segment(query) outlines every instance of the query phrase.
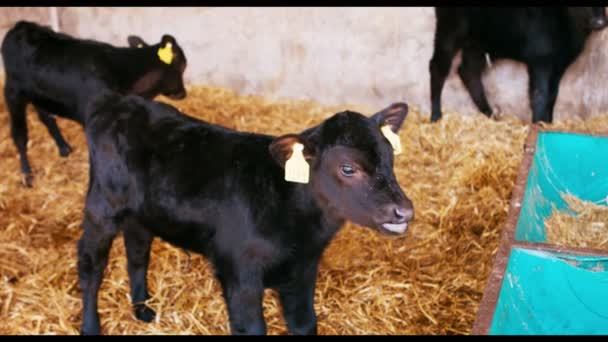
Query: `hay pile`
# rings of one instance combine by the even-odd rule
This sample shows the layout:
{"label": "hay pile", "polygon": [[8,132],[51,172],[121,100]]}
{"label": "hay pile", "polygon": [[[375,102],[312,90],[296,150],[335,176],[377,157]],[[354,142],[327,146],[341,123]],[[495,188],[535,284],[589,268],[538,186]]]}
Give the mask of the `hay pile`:
{"label": "hay pile", "polygon": [[578,247],[604,249],[608,251],[608,207],[604,205],[599,205],[592,202],[582,200],[575,196],[568,194],[562,196],[569,208],[575,212],[574,216],[563,211],[553,210],[551,215],[544,221],[547,241],[551,243],[569,247]]}
{"label": "hay pile", "polygon": [[[513,118],[494,121],[481,116],[465,116],[447,112],[440,123],[430,124],[427,117],[412,108],[401,135],[404,153],[396,158],[395,170],[403,189],[414,203],[417,216],[406,237],[390,238],[351,224],[343,227],[324,255],[316,290],[316,305],[320,334],[470,334],[507,213],[509,201],[521,159],[528,126]],[[76,266],[76,251],[88,174],[88,156],[82,129],[69,121],[57,120],[65,137],[76,150],[67,158],[60,158],[53,141],[32,111],[28,116],[30,132],[29,155],[35,176],[33,189],[21,187],[17,153],[10,139],[8,118],[4,104],[0,103],[0,311],[0,334],[78,334],[81,305]],[[148,324],[135,320],[131,310],[123,240],[120,235],[114,242],[100,295],[99,306],[104,334],[227,334],[229,330],[226,309],[210,265],[201,257],[193,255],[190,265],[184,252],[157,239],[153,244],[148,278],[152,297],[148,304],[157,312],[156,322]],[[381,108],[363,108],[355,106],[323,107],[311,102],[276,103],[252,96],[240,97],[225,89],[206,87],[191,88],[187,100],[175,102],[162,98],[194,116],[232,128],[276,134],[299,131],[322,120],[337,111],[349,108],[369,114]],[[268,290],[263,304],[270,334],[286,334],[276,294]],[[581,121],[567,124],[580,130],[589,124]]]}

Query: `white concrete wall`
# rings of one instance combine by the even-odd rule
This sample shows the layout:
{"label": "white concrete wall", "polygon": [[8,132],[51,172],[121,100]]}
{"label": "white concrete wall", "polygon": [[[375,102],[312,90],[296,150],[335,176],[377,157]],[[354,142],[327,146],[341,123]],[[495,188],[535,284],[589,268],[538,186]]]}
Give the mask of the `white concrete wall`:
{"label": "white concrete wall", "polygon": [[[134,8],[83,7],[59,9],[60,29],[65,32],[79,37],[97,39],[125,46],[127,34],[138,34],[148,41],[156,43],[165,32],[174,35],[182,46],[189,60],[186,76],[187,83],[225,86],[244,94],[256,94],[272,98],[312,99],[327,104],[357,103],[377,107],[396,101],[405,101],[425,112],[430,108],[428,63],[431,56],[435,19],[433,7],[361,8],[299,8],[295,7],[275,8],[202,7],[192,8]],[[584,53],[564,76],[556,106],[556,118],[574,115],[586,116],[608,111],[608,96],[604,81],[608,66],[607,31],[592,37]],[[523,66],[514,62],[499,62],[484,76],[489,102],[504,112],[529,120],[530,112],[527,91],[527,73]],[[453,110],[468,114],[475,113],[476,109],[455,72],[457,60],[444,89],[443,110]],[[29,19],[49,24],[48,8],[27,9],[3,8],[0,12],[0,34],[4,34],[8,20]]]}

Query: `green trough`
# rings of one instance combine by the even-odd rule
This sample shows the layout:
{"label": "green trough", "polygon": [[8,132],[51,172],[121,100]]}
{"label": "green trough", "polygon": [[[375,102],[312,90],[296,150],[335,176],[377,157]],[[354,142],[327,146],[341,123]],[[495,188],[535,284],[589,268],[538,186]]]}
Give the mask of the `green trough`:
{"label": "green trough", "polygon": [[608,193],[608,136],[541,130],[533,127],[526,143],[525,154],[513,195],[508,221],[503,232],[501,244],[481,303],[473,330],[473,334],[506,335],[608,335],[608,251],[558,246],[547,243],[543,221],[556,209],[573,214],[561,195],[570,194],[605,206]]}

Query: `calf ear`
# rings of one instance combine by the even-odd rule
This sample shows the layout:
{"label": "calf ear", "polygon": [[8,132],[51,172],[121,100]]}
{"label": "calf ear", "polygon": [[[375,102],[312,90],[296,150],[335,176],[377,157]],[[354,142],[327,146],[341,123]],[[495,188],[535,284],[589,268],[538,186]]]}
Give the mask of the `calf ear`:
{"label": "calf ear", "polygon": [[271,155],[280,166],[283,167],[285,166],[285,162],[290,158],[293,150],[293,145],[296,143],[301,143],[304,147],[303,154],[306,160],[311,160],[315,155],[315,149],[313,145],[309,142],[298,135],[294,134],[287,134],[274,139],[269,146],[269,151]]}
{"label": "calf ear", "polygon": [[164,47],[167,43],[171,43],[173,45],[177,44],[175,39],[172,35],[166,34],[164,34],[161,38],[161,40],[160,45]]}
{"label": "calf ear", "polygon": [[137,36],[131,35],[127,37],[127,39],[129,46],[134,48],[137,47],[139,48],[148,46],[148,44],[141,38]]}
{"label": "calf ear", "polygon": [[379,126],[383,126],[388,124],[393,132],[396,133],[400,130],[405,119],[408,113],[408,105],[405,103],[393,103],[393,104],[379,112],[373,115],[372,118],[377,122]]}

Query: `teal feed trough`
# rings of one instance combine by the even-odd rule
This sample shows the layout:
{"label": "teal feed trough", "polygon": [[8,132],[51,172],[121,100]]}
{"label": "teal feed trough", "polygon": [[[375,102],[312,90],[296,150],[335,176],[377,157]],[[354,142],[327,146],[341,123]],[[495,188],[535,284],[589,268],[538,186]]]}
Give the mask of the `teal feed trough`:
{"label": "teal feed trough", "polygon": [[519,248],[514,248],[511,253],[489,334],[510,335],[549,335],[608,334],[608,257],[581,256]]}
{"label": "teal feed trough", "polygon": [[570,211],[562,197],[563,193],[573,195],[580,199],[602,205],[606,205],[606,199],[608,195],[608,137],[602,137],[560,132],[539,132],[533,160],[527,180],[522,206],[515,237],[516,241],[543,242],[547,241],[543,221],[549,217],[554,209],[565,211]]}
{"label": "teal feed trough", "polygon": [[511,206],[500,244],[473,329],[475,335],[608,335],[608,251],[549,244],[546,240],[544,221],[556,210],[574,214],[562,197],[567,194],[602,205],[607,205],[608,185],[608,136],[543,130],[532,127],[527,139],[519,175],[513,191]]}

